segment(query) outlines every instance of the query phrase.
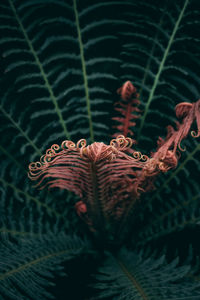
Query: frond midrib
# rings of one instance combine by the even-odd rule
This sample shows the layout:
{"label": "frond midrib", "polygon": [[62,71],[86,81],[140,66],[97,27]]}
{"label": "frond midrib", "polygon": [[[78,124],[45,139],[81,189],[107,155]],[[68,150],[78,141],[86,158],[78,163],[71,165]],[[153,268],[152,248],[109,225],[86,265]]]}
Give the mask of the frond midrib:
{"label": "frond midrib", "polygon": [[77,7],[76,0],[73,0],[73,5],[75,17],[76,26],[77,30],[79,46],[80,50],[81,63],[82,67],[83,77],[85,92],[86,102],[88,117],[89,127],[91,142],[94,142],[94,134],[92,121],[91,108],[89,92],[88,81],[86,68],[86,64],[84,54],[84,50],[81,33],[79,21],[79,19]]}
{"label": "frond midrib", "polygon": [[1,227],[0,229],[0,233],[4,233],[8,234],[7,233],[12,235],[14,236],[18,235],[20,236],[24,236],[38,237],[42,236],[36,233],[31,232],[19,231],[13,229],[9,229],[5,227]]}
{"label": "frond midrib", "polygon": [[[16,273],[22,272],[26,269],[32,267],[32,266],[37,264],[45,260],[51,259],[51,258],[59,256],[64,255],[71,252],[68,248],[67,250],[57,251],[59,252],[54,252],[44,256],[40,257],[29,262],[17,268],[11,270],[1,275],[0,276],[0,280],[4,280],[13,275]],[[81,248],[77,249],[75,250],[80,250]]]}
{"label": "frond midrib", "polygon": [[184,15],[185,10],[188,4],[189,0],[185,0],[185,2],[182,9],[176,22],[173,30],[166,48],[157,73],[154,80],[153,85],[150,92],[147,102],[145,105],[144,113],[141,118],[141,121],[140,126],[138,132],[138,136],[137,140],[139,141],[140,137],[141,139],[141,134],[149,108],[154,96],[155,91],[157,86],[159,82],[159,79],[163,69],[169,52],[174,40],[175,36],[180,24],[182,19]]}
{"label": "frond midrib", "polygon": [[28,142],[34,149],[40,157],[42,154],[40,150],[35,144],[29,137],[26,133],[17,123],[5,110],[1,105],[0,108],[1,111],[8,120],[9,118],[9,120],[14,126],[21,134]]}
{"label": "frond midrib", "polygon": [[35,50],[30,39],[29,38],[27,33],[18,15],[14,5],[12,2],[12,0],[8,0],[11,8],[19,26],[22,32],[30,50],[32,54],[39,69],[43,79],[44,79],[45,85],[49,93],[51,99],[53,103],[61,125],[64,131],[65,135],[68,139],[70,139],[70,135],[65,124],[64,120],[55,96],[52,88],[47,77],[43,67]]}
{"label": "frond midrib", "polygon": [[17,193],[19,193],[23,195],[28,199],[32,200],[33,201],[39,206],[41,206],[45,208],[51,213],[53,213],[56,217],[61,218],[65,218],[62,215],[55,210],[50,207],[46,204],[42,202],[38,199],[37,198],[30,195],[26,192],[25,192],[22,190],[18,188],[14,185],[13,184],[8,182],[4,179],[0,178],[0,182],[14,190]]}
{"label": "frond midrib", "polygon": [[138,292],[142,297],[143,300],[150,300],[149,298],[144,291],[142,287],[139,283],[134,277],[132,273],[130,273],[126,266],[119,257],[115,257],[115,259],[117,263],[121,269],[131,282],[134,286]]}
{"label": "frond midrib", "polygon": [[152,65],[153,56],[156,46],[157,40],[158,42],[158,37],[160,32],[159,31],[159,27],[163,26],[162,25],[163,20],[165,13],[165,9],[164,9],[159,23],[155,34],[154,41],[152,47],[150,51],[149,58],[148,58],[146,66],[143,77],[140,90],[139,89],[139,94],[142,99],[143,89],[144,85],[145,85],[148,74],[149,70],[150,72],[151,63]]}

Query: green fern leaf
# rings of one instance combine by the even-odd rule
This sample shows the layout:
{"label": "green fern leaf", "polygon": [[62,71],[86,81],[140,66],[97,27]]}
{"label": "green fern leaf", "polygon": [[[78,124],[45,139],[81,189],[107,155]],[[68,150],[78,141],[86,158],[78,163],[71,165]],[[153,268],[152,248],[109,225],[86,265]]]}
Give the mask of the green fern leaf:
{"label": "green fern leaf", "polygon": [[199,284],[200,283],[188,280],[187,276],[190,271],[190,267],[186,265],[182,267],[178,266],[178,258],[169,263],[167,263],[164,256],[154,259],[152,256],[145,259],[142,256],[142,252],[138,254],[124,249],[117,255],[108,254],[107,259],[103,266],[99,270],[99,274],[95,276],[98,281],[94,286],[99,290],[99,294],[96,299],[103,299],[108,297],[112,297],[112,299],[131,299],[146,300],[150,299],[154,300],[158,299],[162,300],[167,299],[175,300],[182,299],[198,299],[199,295]]}
{"label": "green fern leaf", "polygon": [[63,233],[61,233],[55,237],[55,236],[49,233],[49,234],[40,238],[24,238],[16,244],[7,239],[1,241],[0,254],[1,259],[4,263],[0,267],[0,293],[1,297],[9,297],[9,299],[19,299],[17,300],[26,299],[50,299],[54,298],[46,289],[47,286],[52,285],[53,272],[63,275],[62,267],[59,265],[63,262],[83,253],[87,253],[88,244],[76,237],[71,237],[67,236]]}
{"label": "green fern leaf", "polygon": [[[161,1],[83,0],[4,0],[0,5],[0,44],[1,48],[0,111],[0,158],[1,162],[0,175],[0,232],[2,236],[0,246],[0,299],[44,299],[51,298],[49,286],[54,269],[59,271],[61,261],[74,259],[76,254],[81,254],[87,244],[76,237],[68,238],[67,233],[72,232],[82,237],[89,233],[75,212],[74,205],[77,201],[76,197],[64,191],[35,191],[27,178],[27,167],[30,161],[36,161],[41,154],[53,144],[60,144],[64,140],[69,138],[75,141],[85,137],[89,142],[96,141],[107,142],[113,133],[111,119],[115,105],[119,98],[115,91],[126,81],[130,79],[140,93],[141,105],[141,118],[136,121],[135,135],[139,142],[135,147],[147,155],[154,150],[159,136],[165,136],[165,127],[169,124],[174,124],[174,106],[182,101],[193,102],[199,98],[200,92],[199,77],[200,56],[199,21],[200,15],[199,2],[195,0]],[[108,254],[106,262],[96,277],[98,281],[96,286],[100,291],[95,299],[109,297],[113,299],[199,299],[199,250],[198,239],[200,219],[199,204],[199,152],[199,140],[190,138],[182,146],[186,146],[186,151],[182,153],[178,167],[157,179],[154,191],[141,199],[138,203],[133,216],[130,235],[126,240],[129,250],[122,250],[118,255]],[[171,235],[179,242],[181,257],[185,255],[184,250],[190,240],[193,255],[188,255],[187,263],[175,260],[169,264],[162,256],[156,259],[149,255],[143,256],[130,250],[136,248],[143,249],[149,246],[149,253],[156,251],[162,245],[176,252],[171,240]],[[82,300],[93,296],[89,288],[85,294],[80,287]],[[96,248],[99,253],[106,246],[100,241]],[[192,230],[192,236],[188,237],[187,230]],[[179,236],[184,234],[184,242]],[[63,298],[70,297],[66,293]]]}

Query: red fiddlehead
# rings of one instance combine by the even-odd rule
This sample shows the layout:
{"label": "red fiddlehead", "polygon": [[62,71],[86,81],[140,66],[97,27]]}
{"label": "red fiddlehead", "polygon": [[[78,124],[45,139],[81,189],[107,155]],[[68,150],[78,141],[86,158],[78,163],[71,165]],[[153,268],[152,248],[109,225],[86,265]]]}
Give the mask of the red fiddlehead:
{"label": "red fiddlehead", "polygon": [[121,124],[115,126],[113,127],[117,129],[117,133],[114,136],[121,134],[126,137],[133,137],[134,133],[131,129],[136,125],[135,120],[136,119],[140,117],[138,114],[141,110],[137,107],[140,103],[139,98],[139,93],[138,95],[137,90],[134,86],[130,81],[126,81],[122,86],[122,87],[117,90],[117,93],[121,95],[121,101],[116,103],[115,108],[115,110],[121,115],[118,117],[111,118]]}

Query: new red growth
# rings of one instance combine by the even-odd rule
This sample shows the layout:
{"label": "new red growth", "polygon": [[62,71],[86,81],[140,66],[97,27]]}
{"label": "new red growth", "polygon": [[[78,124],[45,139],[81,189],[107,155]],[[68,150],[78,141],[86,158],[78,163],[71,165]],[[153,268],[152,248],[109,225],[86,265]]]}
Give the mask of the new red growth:
{"label": "new red growth", "polygon": [[114,134],[115,137],[120,134],[124,135],[126,137],[132,137],[134,134],[132,128],[136,125],[135,120],[139,118],[141,116],[138,114],[141,110],[137,107],[140,103],[139,99],[139,95],[137,92],[137,90],[130,81],[128,81],[124,83],[122,87],[117,90],[117,93],[121,95],[121,101],[116,103],[115,106],[115,110],[121,115],[118,117],[111,118],[121,124],[112,127],[117,128],[117,133]]}
{"label": "new red growth", "polygon": [[137,107],[139,102],[135,87],[128,81],[117,91],[121,94],[122,102],[118,104],[117,110],[121,113],[123,117],[114,119],[122,123],[116,127],[123,134],[112,140],[108,146],[100,141],[87,146],[84,138],[76,144],[71,141],[64,141],[61,146],[53,145],[41,158],[39,162],[29,164],[29,179],[38,181],[37,186],[41,189],[47,186],[51,188],[58,187],[73,192],[82,199],[74,205],[78,214],[88,225],[92,231],[99,230],[108,223],[118,222],[126,214],[130,211],[134,204],[141,194],[152,189],[154,180],[159,173],[165,172],[177,166],[180,151],[182,151],[181,142],[189,133],[192,125],[196,120],[197,130],[190,133],[194,137],[200,137],[200,100],[194,103],[188,103],[184,102],[177,105],[175,109],[177,118],[182,120],[176,123],[176,130],[171,125],[167,127],[168,132],[165,139],[159,138],[157,151],[153,153],[148,157],[134,150],[130,151],[134,141],[130,138],[123,135],[134,135],[130,127],[136,126],[132,120],[138,117],[131,113],[140,111]]}

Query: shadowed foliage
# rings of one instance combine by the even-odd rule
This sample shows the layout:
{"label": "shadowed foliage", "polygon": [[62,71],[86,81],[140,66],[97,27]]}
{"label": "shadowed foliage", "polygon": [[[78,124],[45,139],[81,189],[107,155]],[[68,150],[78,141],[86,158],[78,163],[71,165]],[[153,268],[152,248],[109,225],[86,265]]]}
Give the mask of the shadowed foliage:
{"label": "shadowed foliage", "polygon": [[[115,0],[100,1],[91,0],[5,0],[0,2],[0,88],[0,159],[0,299],[65,299],[74,292],[74,299],[150,299],[183,300],[200,299],[199,288],[199,224],[200,220],[199,205],[200,195],[199,178],[200,174],[199,161],[200,146],[199,142],[200,54],[200,4],[198,0],[159,1]],[[43,186],[52,185],[53,189],[36,190],[28,176],[28,165],[35,160],[40,162],[29,166],[29,176],[33,179],[38,179]],[[130,148],[132,136],[137,143]],[[116,138],[118,134],[126,137]],[[45,154],[46,148],[51,150]]]}

